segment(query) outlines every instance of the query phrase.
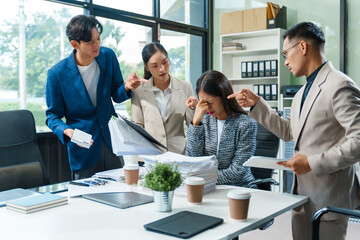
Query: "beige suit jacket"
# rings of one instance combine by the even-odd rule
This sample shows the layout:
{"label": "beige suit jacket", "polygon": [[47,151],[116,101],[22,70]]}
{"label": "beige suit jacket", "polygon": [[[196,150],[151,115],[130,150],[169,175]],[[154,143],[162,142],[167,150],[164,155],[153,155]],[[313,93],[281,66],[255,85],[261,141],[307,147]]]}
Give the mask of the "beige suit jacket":
{"label": "beige suit jacket", "polygon": [[[347,208],[353,208],[358,206],[360,201],[359,187],[360,177],[359,167],[360,153],[360,91],[357,85],[347,76],[335,69],[329,61],[320,70],[311,87],[300,114],[300,105],[304,90],[304,85],[294,97],[291,108],[291,117],[286,120],[281,118],[261,99],[255,106],[249,115],[285,141],[294,140],[294,152],[307,156],[312,172],[294,177],[292,192],[296,194],[309,196],[312,212],[330,205]],[[333,214],[328,214],[323,217],[329,220],[338,218]]]}
{"label": "beige suit jacket", "polygon": [[152,86],[153,86],[153,79],[149,78],[149,83],[143,83],[133,92],[132,103],[132,120],[137,123],[142,125],[145,129],[148,132],[157,140],[161,143],[167,146],[168,150],[176,153],[185,154],[186,139],[184,129],[184,120],[185,118],[187,126],[192,120],[194,111],[186,107],[185,103],[189,96],[193,96],[193,91],[190,83],[176,79],[171,77],[171,104],[165,122],[163,122],[161,115],[154,93]]}

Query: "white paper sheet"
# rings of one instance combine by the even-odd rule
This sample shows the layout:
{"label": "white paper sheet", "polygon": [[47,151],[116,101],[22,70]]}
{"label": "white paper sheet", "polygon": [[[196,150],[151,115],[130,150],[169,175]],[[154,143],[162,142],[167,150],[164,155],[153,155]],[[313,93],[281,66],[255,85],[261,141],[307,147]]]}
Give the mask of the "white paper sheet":
{"label": "white paper sheet", "polygon": [[255,167],[271,169],[290,170],[292,169],[277,164],[277,162],[282,161],[287,161],[286,159],[282,159],[269,157],[259,156],[253,156],[242,165],[244,166],[251,167]]}

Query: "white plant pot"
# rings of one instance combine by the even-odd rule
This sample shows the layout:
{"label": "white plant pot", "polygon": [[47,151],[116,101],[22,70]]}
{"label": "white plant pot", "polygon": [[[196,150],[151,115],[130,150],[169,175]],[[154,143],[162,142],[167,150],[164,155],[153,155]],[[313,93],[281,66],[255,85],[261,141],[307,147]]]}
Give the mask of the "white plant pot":
{"label": "white plant pot", "polygon": [[172,206],[173,198],[174,191],[164,192],[154,191],[153,189],[153,193],[155,208],[155,210],[161,212],[168,212],[172,210]]}

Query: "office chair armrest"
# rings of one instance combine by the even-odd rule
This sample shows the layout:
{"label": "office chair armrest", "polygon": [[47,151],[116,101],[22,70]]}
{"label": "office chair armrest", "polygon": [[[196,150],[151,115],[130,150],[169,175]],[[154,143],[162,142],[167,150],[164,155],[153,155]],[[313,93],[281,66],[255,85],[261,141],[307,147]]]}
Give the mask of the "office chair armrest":
{"label": "office chair armrest", "polygon": [[315,240],[319,240],[319,230],[320,220],[323,215],[329,212],[331,212],[349,216],[357,218],[360,218],[360,211],[336,207],[328,206],[330,207],[326,207],[319,210],[313,215],[312,222],[312,239]]}
{"label": "office chair armrest", "polygon": [[254,187],[264,183],[271,183],[269,184],[278,186],[279,184],[278,182],[271,178],[266,178],[264,179],[256,179],[248,183],[247,187],[250,188],[254,188]]}

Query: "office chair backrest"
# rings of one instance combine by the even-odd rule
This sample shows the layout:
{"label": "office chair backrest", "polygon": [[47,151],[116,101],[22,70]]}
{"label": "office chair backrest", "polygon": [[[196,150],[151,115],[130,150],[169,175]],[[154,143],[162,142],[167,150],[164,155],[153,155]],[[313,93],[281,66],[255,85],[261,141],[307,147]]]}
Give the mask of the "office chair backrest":
{"label": "office chair backrest", "polygon": [[26,163],[8,166],[4,167],[0,167],[0,191],[16,188],[30,188],[44,185],[44,180],[42,167],[40,162],[33,162],[29,163]]}
{"label": "office chair backrest", "polygon": [[[0,139],[0,167],[7,167],[15,165],[33,162],[37,162],[40,164],[42,171],[42,177],[46,180],[45,170],[40,152],[36,140],[36,133],[34,117],[30,111],[26,110],[15,110],[11,111],[0,111],[0,132],[2,136]],[[34,175],[32,178],[28,179],[29,183],[33,183],[33,187],[38,186],[36,181],[31,179],[36,177]],[[2,183],[0,180],[0,186]]]}
{"label": "office chair backrest", "polygon": [[[260,124],[258,124],[258,126],[256,138],[256,149],[254,155],[255,156],[277,157],[277,155],[279,147],[279,138]],[[251,169],[253,176],[254,174],[255,179],[261,179],[272,178],[273,173],[273,169],[256,168],[252,167]],[[263,184],[258,185],[259,190],[260,189],[267,190],[271,190],[271,183],[265,183]]]}

